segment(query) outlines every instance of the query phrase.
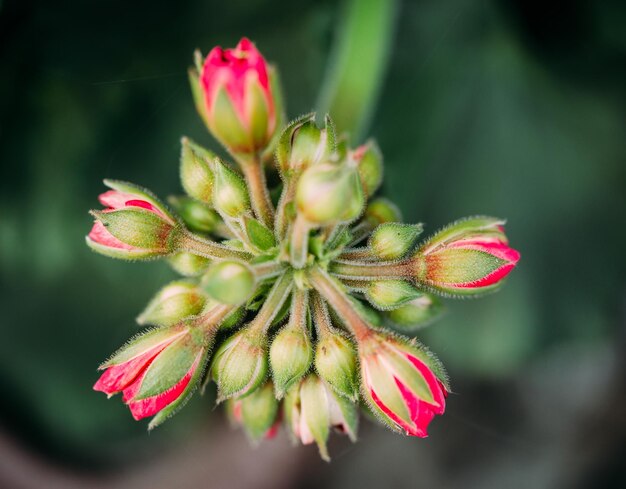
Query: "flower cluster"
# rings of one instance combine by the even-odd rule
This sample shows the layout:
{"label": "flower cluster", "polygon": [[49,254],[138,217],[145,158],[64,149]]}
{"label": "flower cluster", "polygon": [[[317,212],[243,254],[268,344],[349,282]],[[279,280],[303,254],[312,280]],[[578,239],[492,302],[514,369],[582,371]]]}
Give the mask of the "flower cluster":
{"label": "flower cluster", "polygon": [[[204,60],[199,54],[189,74],[196,107],[212,135],[223,145],[235,164],[183,137],[180,176],[186,195],[169,198],[170,208],[146,190],[132,184],[106,180],[109,189],[99,197],[105,209],[91,212],[96,220],[86,242],[95,251],[111,257],[132,260],[164,258],[185,278],[162,287],[136,321],[152,327],[135,337],[100,367],[103,373],[93,388],[109,395],[120,393],[135,419],[151,417],[150,429],[181,408],[197,387],[215,381],[219,403],[224,402],[233,423],[241,425],[253,441],[272,437],[282,420],[295,441],[318,444],[321,456],[327,460],[326,442],[332,429],[356,439],[359,401],[384,424],[398,432],[424,438],[434,415],[443,415],[450,386],[440,361],[409,334],[436,318],[443,308],[439,297],[479,295],[497,288],[519,260],[519,253],[508,246],[501,218],[475,217],[459,220],[420,243],[421,224],[403,224],[398,209],[389,201],[375,195],[382,181],[382,154],[373,140],[352,149],[345,134],[337,134],[329,115],[320,126],[313,113],[286,124],[277,74],[249,40],[244,39],[233,49],[214,48]],[[269,190],[266,175],[281,183]]]}

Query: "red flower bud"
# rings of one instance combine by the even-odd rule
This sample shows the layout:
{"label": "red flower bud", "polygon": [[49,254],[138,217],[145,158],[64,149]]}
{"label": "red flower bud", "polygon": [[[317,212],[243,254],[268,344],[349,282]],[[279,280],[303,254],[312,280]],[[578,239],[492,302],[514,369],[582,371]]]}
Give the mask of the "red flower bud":
{"label": "red flower bud", "polygon": [[280,114],[272,78],[274,74],[264,58],[249,39],[243,38],[234,49],[223,49],[217,46],[207,56],[198,80],[201,94],[204,98],[202,112],[213,135],[229,149],[237,153],[251,153],[266,147],[277,129]]}
{"label": "red flower bud", "polygon": [[520,253],[508,245],[508,240],[504,233],[504,221],[493,218],[477,217],[458,221],[439,232],[420,248],[414,259],[417,281],[437,290],[450,293],[468,295],[480,293],[496,288],[515,266],[519,260]]}
{"label": "red flower bud", "polygon": [[172,328],[153,330],[140,336],[121,349],[114,357],[100,367],[105,370],[94,386],[94,390],[104,392],[110,396],[122,391],[123,400],[129,407],[132,415],[137,420],[163,412],[162,416],[153,420],[151,426],[158,424],[180,403],[188,396],[198,380],[203,367],[207,349],[206,342],[197,341],[189,328],[178,326]]}
{"label": "red flower bud", "polygon": [[428,425],[436,415],[442,415],[445,409],[445,399],[448,389],[445,384],[445,376],[443,369],[431,354],[427,353],[415,344],[388,336],[372,332],[360,345],[362,384],[364,397],[370,406],[383,422],[395,430],[400,430],[411,436],[426,437]]}
{"label": "red flower bud", "polygon": [[93,250],[108,256],[119,258],[132,259],[149,258],[169,253],[171,249],[169,238],[177,224],[175,220],[163,205],[148,192],[134,185],[116,181],[105,180],[105,184],[113,189],[100,195],[99,200],[106,208],[102,211],[95,211],[91,213],[97,218],[92,229],[86,239],[87,243]]}

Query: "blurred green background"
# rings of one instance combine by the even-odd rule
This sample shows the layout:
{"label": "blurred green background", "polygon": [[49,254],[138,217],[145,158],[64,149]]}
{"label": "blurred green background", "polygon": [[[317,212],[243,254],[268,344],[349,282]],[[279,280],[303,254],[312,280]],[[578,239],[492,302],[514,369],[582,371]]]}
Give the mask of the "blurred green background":
{"label": "blurred green background", "polygon": [[[626,6],[620,1],[541,3],[467,0],[399,2],[392,15],[396,26],[382,33],[365,24],[359,34],[388,56],[363,55],[351,60],[350,84],[370,76],[374,95],[354,110],[383,149],[386,160],[385,194],[397,201],[409,221],[424,221],[429,231],[467,214],[506,216],[511,241],[523,257],[503,291],[480,300],[451,302],[446,318],[419,335],[447,365],[454,388],[446,415],[434,421],[428,440],[398,437],[364,419],[359,443],[353,446],[340,439],[331,443],[332,464],[320,462],[313,447],[291,449],[284,435],[254,451],[240,432],[231,432],[211,396],[197,397],[178,416],[149,435],[120,402],[91,391],[97,365],[137,330],[133,319],[157,288],[175,275],[162,262],[128,264],[96,256],[83,243],[92,222],[86,211],[96,206],[104,177],[135,181],[163,195],[179,192],[178,171],[179,137],[184,134],[216,148],[195,113],[185,75],[194,49],[233,45],[245,34],[281,69],[290,118],[315,108],[336,39],[348,28],[342,3],[329,0],[303,3],[253,0],[165,2],[4,0],[0,5],[0,313],[2,329],[0,344],[0,488],[64,487],[395,488],[610,488],[625,487],[626,417],[625,253],[626,185]],[[375,0],[357,2],[361,22],[376,22]]]}

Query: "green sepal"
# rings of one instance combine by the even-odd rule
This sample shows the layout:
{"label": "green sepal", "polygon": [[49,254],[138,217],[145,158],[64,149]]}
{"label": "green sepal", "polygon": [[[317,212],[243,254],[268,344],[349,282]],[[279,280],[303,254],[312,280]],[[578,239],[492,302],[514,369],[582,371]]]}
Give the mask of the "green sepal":
{"label": "green sepal", "polygon": [[213,205],[220,213],[232,218],[237,218],[247,213],[250,209],[250,201],[246,185],[244,179],[235,171],[223,163],[219,158],[215,158],[212,162],[212,167],[214,174]]}
{"label": "green sepal", "polygon": [[279,330],[272,341],[269,353],[269,361],[272,372],[272,377],[274,381],[274,386],[277,398],[282,398],[286,390],[302,378],[310,368],[313,358],[313,354],[310,337],[306,325],[300,324],[294,321],[290,321],[289,323]]}
{"label": "green sepal", "polygon": [[237,153],[245,153],[254,150],[249,131],[245,127],[235,109],[225,88],[222,86],[218,90],[213,103],[212,111],[208,114],[209,128],[218,141],[224,145],[230,151]]}
{"label": "green sepal", "polygon": [[292,139],[295,131],[299,128],[306,122],[315,120],[315,112],[305,114],[291,121],[280,134],[275,151],[275,159],[276,165],[283,177],[288,175],[291,171],[290,162]]}
{"label": "green sepal", "polygon": [[177,228],[153,212],[139,208],[127,208],[108,211],[91,211],[92,215],[102,223],[110,234],[127,245],[162,254],[170,253],[174,248],[176,233]]}
{"label": "green sepal", "polygon": [[425,293],[421,293],[420,296],[397,308],[387,312],[385,316],[389,321],[394,329],[400,332],[413,332],[428,325],[441,316],[445,309],[443,304],[440,299],[433,295]]}
{"label": "green sepal", "polygon": [[252,245],[261,251],[267,251],[276,246],[276,240],[273,232],[269,230],[266,226],[256,219],[247,216],[243,217],[246,233]]}
{"label": "green sepal", "polygon": [[174,224],[176,220],[173,215],[164,203],[149,190],[133,183],[111,179],[104,179],[103,182],[106,186],[114,190],[125,193],[134,194],[138,200],[144,200],[152,205],[160,211],[170,223]]}
{"label": "green sepal", "polygon": [[321,458],[326,461],[330,460],[326,444],[329,435],[330,420],[329,403],[327,399],[328,392],[326,390],[323,383],[317,376],[312,374],[306,377],[302,382],[300,386],[300,395],[301,409],[300,414],[309,429],[311,434],[317,443]]}
{"label": "green sepal", "polygon": [[489,232],[496,236],[502,241],[506,243],[508,241],[505,235],[501,230],[501,226],[505,224],[507,220],[485,216],[474,216],[460,219],[446,226],[437,232],[427,240],[420,248],[418,253],[426,253],[437,247],[442,245],[448,242],[456,240],[462,237],[467,238],[476,235],[486,236],[485,232]]}
{"label": "green sepal", "polygon": [[353,401],[357,400],[359,395],[358,364],[356,349],[350,340],[342,333],[338,331],[331,331],[327,333],[319,334],[315,352],[315,359],[314,363],[316,372],[329,386],[339,394]]}
{"label": "green sepal", "polygon": [[187,252],[178,252],[168,257],[167,260],[172,269],[181,275],[188,277],[196,277],[203,274],[207,270],[211,263],[211,260],[207,258]]}
{"label": "green sepal", "polygon": [[184,318],[198,314],[204,308],[206,301],[206,295],[199,289],[195,283],[187,281],[173,281],[161,288],[154,296],[141,314],[136,319],[139,325],[150,324],[161,326],[170,326],[175,324]]}
{"label": "green sepal", "polygon": [[248,77],[246,84],[246,98],[245,96],[246,113],[250,115],[249,126],[250,134],[253,144],[253,149],[260,150],[264,148],[269,142],[268,128],[269,118],[269,108],[265,93],[260,84],[257,77]]}
{"label": "green sepal", "polygon": [[198,68],[188,68],[188,78],[190,85],[195,107],[198,113],[205,124],[208,128],[208,116],[204,94],[200,86],[199,77],[199,70],[202,67]]}

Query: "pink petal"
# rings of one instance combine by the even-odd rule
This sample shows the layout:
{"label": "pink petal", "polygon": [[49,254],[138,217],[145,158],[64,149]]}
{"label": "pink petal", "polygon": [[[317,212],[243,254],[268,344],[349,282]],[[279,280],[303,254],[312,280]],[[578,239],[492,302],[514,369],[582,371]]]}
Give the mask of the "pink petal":
{"label": "pink petal", "polygon": [[110,190],[99,195],[99,200],[103,206],[113,209],[117,209],[125,207],[127,201],[138,198],[133,194],[119,191],[115,190]]}
{"label": "pink petal", "polygon": [[376,406],[391,420],[395,423],[401,428],[405,430],[406,433],[413,436],[423,437],[427,436],[423,432],[419,431],[417,427],[408,423],[387,407],[381,400],[377,395],[373,389],[369,389],[370,395]]}
{"label": "pink petal", "polygon": [[154,415],[178,399],[185,390],[189,383],[200,362],[202,354],[199,354],[190,369],[180,381],[167,391],[155,396],[135,401],[128,401],[133,397],[137,390],[136,384],[140,385],[141,381],[137,382],[124,391],[124,400],[128,406],[134,419],[139,420]]}
{"label": "pink petal", "polygon": [[96,220],[88,236],[88,238],[94,242],[107,247],[125,250],[135,250],[139,249],[122,242],[114,237],[106,228],[102,222]]}
{"label": "pink petal", "polygon": [[126,389],[148,366],[154,359],[169,343],[167,342],[155,346],[138,356],[124,363],[108,367],[93,387],[94,390],[104,392],[111,395]]}
{"label": "pink petal", "polygon": [[415,356],[407,353],[405,353],[406,358],[414,365],[426,382],[435,402],[434,404],[428,403],[420,399],[420,401],[431,406],[436,414],[443,414],[445,407],[445,389],[432,371],[428,367],[425,363]]}

